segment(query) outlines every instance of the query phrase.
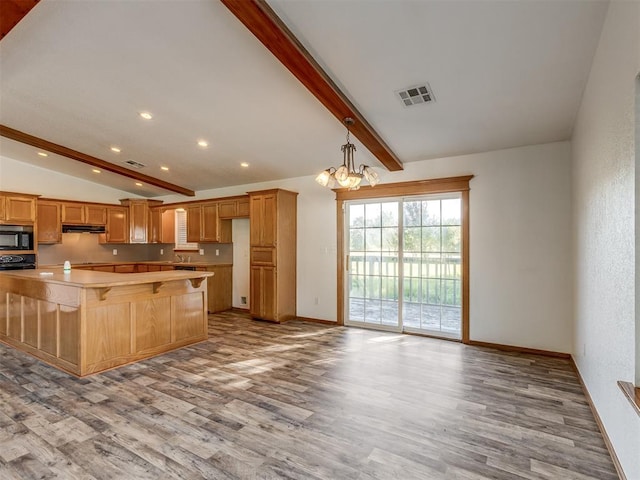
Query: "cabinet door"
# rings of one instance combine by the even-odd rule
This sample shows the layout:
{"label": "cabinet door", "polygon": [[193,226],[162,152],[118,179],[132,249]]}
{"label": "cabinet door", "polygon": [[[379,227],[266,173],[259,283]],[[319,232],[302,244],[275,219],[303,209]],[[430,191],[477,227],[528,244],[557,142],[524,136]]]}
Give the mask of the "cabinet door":
{"label": "cabinet door", "polygon": [[62,204],[62,223],[79,224],[86,224],[85,211],[85,206],[81,204]]}
{"label": "cabinet door", "polygon": [[213,203],[202,205],[201,236],[200,240],[203,242],[217,242],[220,240],[219,235],[218,203]]}
{"label": "cabinet door", "polygon": [[273,321],[277,320],[276,281],[277,273],[275,267],[251,267],[251,296],[250,311],[252,316],[265,320],[269,320]]}
{"label": "cabinet door", "polygon": [[221,219],[230,218],[235,218],[237,214],[237,200],[230,200],[228,201],[223,201],[219,202],[219,216]]}
{"label": "cabinet door", "polygon": [[159,243],[161,238],[162,220],[162,213],[160,208],[150,208],[149,211],[149,232],[148,243]]}
{"label": "cabinet door", "polygon": [[238,218],[242,218],[249,217],[249,198],[247,197],[248,198],[239,199],[237,202],[236,213],[236,217]]}
{"label": "cabinet door", "polygon": [[175,209],[163,211],[161,217],[161,227],[160,236],[158,241],[161,243],[175,243]]}
{"label": "cabinet door", "polygon": [[200,241],[201,237],[201,205],[193,206],[187,208],[187,242],[192,242],[196,243]]}
{"label": "cabinet door", "polygon": [[107,215],[106,236],[105,234],[106,243],[127,243],[128,239],[128,228],[127,209],[123,207],[113,207],[108,208]]}
{"label": "cabinet door", "polygon": [[6,197],[2,195],[0,195],[0,221],[5,220],[6,212],[6,206],[5,208],[6,202]]}
{"label": "cabinet door", "polygon": [[262,274],[262,267],[251,267],[250,272],[250,313],[252,317],[258,318],[262,318],[262,282],[261,278]]}
{"label": "cabinet door", "polygon": [[13,221],[22,223],[24,222],[28,223],[35,222],[36,214],[36,203],[35,198],[16,196],[9,195],[5,197],[5,217],[6,221]]}
{"label": "cabinet door", "polygon": [[250,246],[262,246],[262,234],[264,219],[264,197],[261,195],[250,196]]}
{"label": "cabinet door", "polygon": [[276,194],[252,195],[250,202],[250,242],[252,246],[276,246],[277,199]]}
{"label": "cabinet door", "polygon": [[60,203],[54,202],[38,201],[37,208],[37,235],[38,243],[45,244],[51,244],[60,243],[62,239],[61,226],[61,207]]}
{"label": "cabinet door", "polygon": [[147,243],[147,235],[149,224],[149,209],[146,201],[139,202],[131,201],[129,205],[129,221],[130,243]]}
{"label": "cabinet door", "polygon": [[208,305],[208,310],[212,313],[231,309],[232,305],[232,266],[212,266],[207,268],[207,271],[214,273],[214,277],[207,277]]}
{"label": "cabinet door", "polygon": [[87,224],[94,225],[106,225],[106,207],[91,205],[87,205],[85,208],[85,220]]}

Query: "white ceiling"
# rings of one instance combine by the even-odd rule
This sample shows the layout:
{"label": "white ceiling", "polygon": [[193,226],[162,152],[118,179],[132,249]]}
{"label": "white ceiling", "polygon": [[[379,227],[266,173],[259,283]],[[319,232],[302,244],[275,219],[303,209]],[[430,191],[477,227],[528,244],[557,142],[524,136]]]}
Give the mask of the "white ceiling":
{"label": "white ceiling", "polygon": [[[120,165],[128,158],[147,165],[141,173],[196,190],[308,175],[341,162],[340,146],[344,141],[344,127],[216,0],[93,1],[89,2],[42,0],[0,43],[0,123],[10,127]],[[478,1],[269,1],[271,6],[349,97],[403,162],[569,139],[607,8],[608,2],[562,0]],[[35,149],[0,138],[0,155],[96,181],[90,167],[54,156],[38,157]],[[430,83],[437,102],[405,108],[393,91],[424,82]],[[149,197],[166,193],[160,189],[134,186],[129,178],[99,174],[100,183]],[[356,161],[380,166],[357,142]],[[153,121],[141,120],[138,111],[152,111]],[[210,141],[208,150],[195,145],[200,137]],[[119,155],[109,151],[113,144],[123,149]],[[171,167],[169,172],[160,171],[161,164]]]}

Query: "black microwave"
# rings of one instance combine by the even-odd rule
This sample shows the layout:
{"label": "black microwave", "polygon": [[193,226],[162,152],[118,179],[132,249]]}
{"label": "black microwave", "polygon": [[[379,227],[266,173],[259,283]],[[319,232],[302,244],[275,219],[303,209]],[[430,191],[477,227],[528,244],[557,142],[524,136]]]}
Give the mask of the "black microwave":
{"label": "black microwave", "polygon": [[0,230],[0,250],[33,250],[34,246],[33,237],[33,232],[29,231],[12,231]]}

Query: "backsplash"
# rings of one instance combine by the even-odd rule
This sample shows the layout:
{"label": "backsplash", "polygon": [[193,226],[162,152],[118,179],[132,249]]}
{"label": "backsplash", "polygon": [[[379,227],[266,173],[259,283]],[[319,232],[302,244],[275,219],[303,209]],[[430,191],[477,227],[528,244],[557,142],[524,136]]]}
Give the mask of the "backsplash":
{"label": "backsplash", "polygon": [[[173,244],[100,244],[98,235],[75,233],[62,234],[62,244],[38,245],[38,265],[61,265],[66,259],[73,263],[107,263],[145,261],[168,261],[177,260],[173,251]],[[233,244],[203,244],[199,246],[204,250],[205,256],[196,251],[192,253],[179,253],[186,258],[190,256],[192,262],[224,263],[233,263]],[[115,248],[117,255],[112,255]],[[215,255],[217,250],[220,255]]]}

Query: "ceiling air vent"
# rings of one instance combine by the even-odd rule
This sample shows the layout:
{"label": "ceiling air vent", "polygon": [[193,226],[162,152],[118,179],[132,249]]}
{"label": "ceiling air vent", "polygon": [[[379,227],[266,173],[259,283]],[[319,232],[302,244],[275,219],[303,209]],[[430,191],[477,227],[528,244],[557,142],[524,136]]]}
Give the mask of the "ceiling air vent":
{"label": "ceiling air vent", "polygon": [[146,167],[146,165],[140,163],[132,160],[126,160],[124,163],[128,165],[133,168],[140,169],[144,167]]}
{"label": "ceiling air vent", "polygon": [[406,107],[409,107],[415,105],[433,102],[435,100],[431,89],[427,82],[424,84],[406,88],[395,92]]}

